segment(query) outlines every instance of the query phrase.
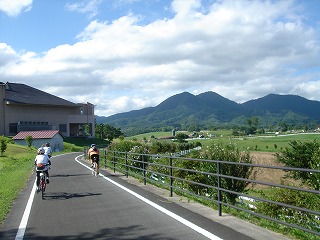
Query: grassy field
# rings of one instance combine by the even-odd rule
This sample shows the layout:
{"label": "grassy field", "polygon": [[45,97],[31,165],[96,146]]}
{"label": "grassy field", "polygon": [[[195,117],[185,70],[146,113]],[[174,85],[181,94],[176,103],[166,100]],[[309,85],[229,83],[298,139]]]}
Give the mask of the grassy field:
{"label": "grassy field", "polygon": [[4,154],[0,156],[0,179],[1,184],[0,193],[0,223],[2,223],[5,217],[9,211],[11,207],[14,200],[21,189],[24,188],[27,181],[33,171],[36,148],[30,148],[12,144],[8,144],[7,149]]}
{"label": "grassy field", "polygon": [[[212,137],[210,139],[206,138],[188,139],[188,141],[200,142],[204,148],[213,141],[216,142],[220,142],[224,144],[232,143],[236,144],[241,149],[247,149],[251,151],[272,152],[277,152],[289,146],[290,141],[294,140],[303,142],[306,141],[311,141],[315,140],[320,141],[320,133],[315,134],[313,133],[289,134],[283,135],[277,135],[273,134],[261,136],[233,137],[232,135],[232,131],[224,130],[217,131],[203,132],[206,137],[210,133]],[[126,139],[145,140],[151,140],[152,135],[155,138],[159,139],[172,136],[172,132],[156,132],[150,133],[142,134],[126,138]],[[182,133],[190,134],[190,132],[184,132]],[[171,140],[163,140],[166,141],[173,141]]]}

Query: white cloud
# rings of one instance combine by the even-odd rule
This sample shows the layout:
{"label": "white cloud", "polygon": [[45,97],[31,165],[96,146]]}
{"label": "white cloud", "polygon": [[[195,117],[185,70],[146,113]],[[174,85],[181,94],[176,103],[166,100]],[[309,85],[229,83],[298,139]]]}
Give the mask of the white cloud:
{"label": "white cloud", "polygon": [[18,15],[22,12],[26,12],[30,10],[31,10],[33,0],[0,0],[0,11],[1,11],[5,12],[8,16],[12,16],[13,17]]}
{"label": "white cloud", "polygon": [[92,0],[88,1],[84,0],[82,2],[72,3],[67,3],[65,7],[66,9],[70,11],[74,11],[82,13],[88,14],[88,17],[91,18],[95,17],[98,13],[98,8],[102,1],[103,0]]}
{"label": "white cloud", "polygon": [[[303,24],[302,17],[297,14],[294,1],[218,1],[204,11],[201,1],[182,1],[177,0],[172,2],[172,9],[176,15],[171,19],[161,19],[141,26],[138,16],[133,13],[110,22],[94,20],[77,36],[79,41],[72,45],[60,45],[41,54],[29,53],[17,54],[8,46],[0,45],[0,56],[7,56],[0,61],[0,73],[8,79],[38,87],[40,82],[51,93],[75,102],[91,102],[97,105],[96,114],[107,116],[113,114],[155,105],[175,94],[185,91],[196,93],[213,91],[236,102],[242,102],[271,93],[294,93],[308,98],[319,99],[315,89],[319,89],[319,75],[306,73],[311,69],[319,69],[320,52],[314,30],[310,27]],[[69,9],[90,13],[86,5],[68,5]],[[99,1],[90,1],[96,7]]]}
{"label": "white cloud", "polygon": [[6,65],[10,62],[20,57],[17,54],[11,47],[4,43],[0,43],[0,68],[1,68],[5,65]]}

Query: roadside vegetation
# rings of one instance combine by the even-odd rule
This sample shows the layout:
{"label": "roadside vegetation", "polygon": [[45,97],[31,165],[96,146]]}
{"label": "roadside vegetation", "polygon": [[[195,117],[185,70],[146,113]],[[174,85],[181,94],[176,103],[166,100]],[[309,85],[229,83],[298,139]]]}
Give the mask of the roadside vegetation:
{"label": "roadside vegetation", "polygon": [[[183,142],[179,140],[181,134],[189,136],[188,132],[178,132],[175,138],[169,138],[171,132],[153,134],[141,134],[116,143],[111,146],[113,150],[149,154],[176,152],[193,148],[193,143],[202,146],[202,150],[194,151],[184,157],[240,162],[253,163],[249,152],[269,152],[274,153],[274,163],[287,167],[303,168],[320,170],[320,134],[301,133],[297,134],[250,136],[240,138],[234,137],[227,132],[219,135],[212,132],[198,134],[204,137],[189,138]],[[236,191],[282,203],[319,212],[320,194],[310,193],[272,187],[249,186],[249,184],[240,185],[240,181],[222,182],[222,188],[229,189]],[[320,215],[308,213],[264,202],[255,202],[256,212],[287,223],[299,225],[316,232],[320,231]],[[224,211],[264,227],[298,239],[320,239],[316,236],[296,229],[290,228],[265,219],[258,218],[241,211],[226,207]],[[272,180],[280,184],[287,182],[291,187],[306,188],[319,191],[320,179],[320,173],[298,172],[291,174],[283,171],[281,177]],[[202,186],[196,186],[195,184],[183,182],[179,187],[193,193],[191,198],[215,208],[210,201],[206,202],[194,196],[198,195],[211,196],[213,200],[217,198],[216,192]],[[196,161],[183,160],[179,167],[183,169],[195,169],[201,172],[217,173],[215,164],[200,163]],[[216,186],[215,179],[208,176],[204,178],[201,174],[193,173],[187,174],[183,171],[177,171],[175,176],[190,181],[196,181],[206,185]],[[237,167],[222,170],[223,174],[241,178],[247,178],[258,173],[249,168],[242,168]],[[157,160],[158,168],[149,170],[159,173],[164,176],[168,175],[168,169],[161,166],[167,165],[168,158],[161,158]],[[221,196],[230,204],[239,204],[239,199],[233,194]],[[259,171],[259,175],[267,174]],[[268,163],[259,162],[259,163],[268,165]],[[176,145],[177,141],[181,145]],[[142,166],[133,166],[139,168]],[[271,178],[275,178],[274,174]]]}
{"label": "roadside vegetation", "polygon": [[6,147],[1,151],[0,160],[0,180],[1,184],[0,193],[0,223],[2,223],[4,219],[10,210],[14,200],[21,189],[23,189],[33,170],[33,161],[35,156],[36,148],[31,148],[13,144],[13,142],[9,138],[1,137],[1,148],[4,145],[2,141],[6,141],[5,142]]}
{"label": "roadside vegetation", "polygon": [[[234,132],[230,130],[200,131],[196,132],[177,131],[174,138],[171,131],[148,133],[124,138],[116,128],[118,135],[109,135],[108,139],[102,139],[105,135],[101,133],[99,138],[65,138],[64,152],[81,152],[92,143],[120,151],[132,151],[138,153],[148,153],[157,154],[182,151],[201,147],[203,151],[194,151],[190,157],[214,159],[218,158],[223,159],[233,161],[251,162],[250,152],[270,152],[275,154],[277,162],[285,166],[320,169],[320,134],[281,134],[269,133],[241,136],[233,136]],[[10,138],[0,137],[0,176],[1,180],[0,199],[0,223],[2,223],[19,191],[24,188],[27,181],[33,172],[33,162],[37,148],[15,145]],[[226,187],[236,186],[238,191],[252,191],[249,193],[261,196],[267,196],[271,200],[287,201],[288,205],[297,201],[300,207],[304,207],[318,211],[319,196],[307,194],[297,194],[293,191],[283,190],[274,188],[262,189],[252,189],[245,185],[241,186],[226,182]],[[295,237],[299,239],[318,239],[305,233],[280,226],[265,220],[260,220],[250,217],[250,221],[260,225]],[[293,179],[292,184],[296,186],[303,185],[313,189],[319,190],[319,174],[286,176],[287,179]],[[265,204],[259,206],[260,213],[269,213],[275,218],[286,218],[288,213],[286,209],[281,209]],[[236,174],[244,174],[240,178],[254,173],[251,168],[246,169],[225,169]],[[305,226],[316,223],[319,229],[320,221],[311,216],[304,215]],[[205,189],[195,189],[191,184],[182,187],[188,188],[195,193],[203,192],[203,194],[208,194]],[[229,211],[239,217],[248,219],[248,215],[231,209]],[[205,165],[197,166],[203,171],[216,171],[210,167]],[[224,196],[230,203],[234,203],[238,200],[233,196]],[[181,178],[198,179],[195,173],[193,176],[180,176]],[[304,160],[305,165],[296,165],[300,158]],[[290,212],[291,219],[300,212]],[[206,184],[210,184],[210,179],[204,179]],[[190,161],[183,164],[192,164]],[[217,153],[214,149],[220,149]]]}

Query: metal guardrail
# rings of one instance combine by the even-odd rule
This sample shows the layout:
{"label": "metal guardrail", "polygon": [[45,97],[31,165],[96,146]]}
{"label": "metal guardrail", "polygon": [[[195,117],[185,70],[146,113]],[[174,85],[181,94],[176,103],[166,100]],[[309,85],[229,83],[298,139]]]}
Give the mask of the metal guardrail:
{"label": "metal guardrail", "polygon": [[[320,212],[286,203],[270,200],[263,197],[249,195],[244,193],[238,192],[233,189],[228,189],[222,188],[222,181],[229,179],[246,182],[259,185],[285,189],[312,194],[320,194],[320,192],[312,189],[300,187],[296,187],[282,184],[278,184],[246,178],[241,178],[224,174],[221,170],[223,165],[232,165],[245,166],[255,168],[272,169],[284,171],[300,171],[309,172],[315,174],[320,174],[320,170],[312,169],[306,169],[255,164],[244,163],[214,160],[199,159],[179,157],[171,155],[143,154],[127,152],[111,151],[104,150],[100,152],[100,165],[111,169],[115,172],[120,172],[125,173],[126,177],[131,176],[142,179],[145,185],[149,182],[154,184],[160,187],[168,189],[172,198],[174,192],[200,199],[216,204],[219,216],[222,216],[222,207],[224,206],[241,211],[245,212],[254,216],[278,223],[286,226],[304,231],[320,237]],[[307,214],[315,218],[312,228],[307,228],[296,223],[291,223],[257,212],[254,203],[259,203],[257,202],[271,204],[286,209],[298,211],[302,216]],[[182,161],[187,161],[216,164],[217,172],[205,172],[195,169],[179,167],[177,163]],[[191,174],[197,174],[201,176],[217,178],[217,184],[214,186],[200,182],[178,177],[177,172],[184,172],[186,175]],[[216,198],[209,195],[196,193],[185,187],[187,185],[192,186],[216,192]],[[226,193],[237,195],[239,201],[235,204],[225,201],[221,195]],[[86,148],[84,153],[86,156]],[[242,203],[247,202],[247,204]]]}

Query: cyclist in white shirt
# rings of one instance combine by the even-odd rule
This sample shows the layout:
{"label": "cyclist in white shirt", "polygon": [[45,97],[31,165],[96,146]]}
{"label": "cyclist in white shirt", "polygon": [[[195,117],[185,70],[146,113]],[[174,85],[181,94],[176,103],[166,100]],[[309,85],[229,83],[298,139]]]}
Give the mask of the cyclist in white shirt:
{"label": "cyclist in white shirt", "polygon": [[37,177],[36,183],[37,189],[37,191],[39,186],[40,180],[40,172],[43,171],[46,175],[46,180],[48,184],[49,182],[49,176],[48,169],[49,159],[47,155],[45,155],[45,151],[43,148],[39,148],[38,150],[38,154],[35,158],[36,171]]}
{"label": "cyclist in white shirt", "polygon": [[52,152],[50,145],[50,143],[48,142],[44,144],[46,145],[42,148],[45,150],[45,154],[50,158],[51,158]]}
{"label": "cyclist in white shirt", "polygon": [[49,160],[48,161],[49,165],[51,165],[51,163],[50,159],[52,155],[52,150],[50,146],[50,143],[49,142],[45,143],[42,147],[43,148],[45,152],[44,154],[47,155]]}

